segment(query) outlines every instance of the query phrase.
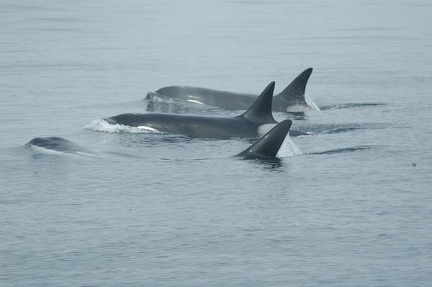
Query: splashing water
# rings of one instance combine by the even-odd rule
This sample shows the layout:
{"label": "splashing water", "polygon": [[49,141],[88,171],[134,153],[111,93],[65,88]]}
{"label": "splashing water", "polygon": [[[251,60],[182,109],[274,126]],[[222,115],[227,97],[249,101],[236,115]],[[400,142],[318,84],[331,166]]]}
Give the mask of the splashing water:
{"label": "splashing water", "polygon": [[282,158],[284,157],[295,156],[303,155],[303,153],[292,140],[290,136],[288,135],[287,135],[284,141],[277,154],[277,157]]}
{"label": "splashing water", "polygon": [[315,103],[310,96],[306,93],[305,94],[305,100],[308,105],[314,109],[314,110],[319,111],[320,109]]}
{"label": "splashing water", "polygon": [[177,102],[176,98],[175,98],[164,96],[154,92],[148,92],[147,99],[152,101],[156,103],[173,103]]}
{"label": "splashing water", "polygon": [[142,126],[138,127],[124,126],[126,125],[116,124],[111,124],[106,121],[103,119],[98,119],[94,120],[89,124],[84,127],[86,129],[94,130],[96,131],[110,133],[161,133],[161,132],[155,129],[148,127]]}

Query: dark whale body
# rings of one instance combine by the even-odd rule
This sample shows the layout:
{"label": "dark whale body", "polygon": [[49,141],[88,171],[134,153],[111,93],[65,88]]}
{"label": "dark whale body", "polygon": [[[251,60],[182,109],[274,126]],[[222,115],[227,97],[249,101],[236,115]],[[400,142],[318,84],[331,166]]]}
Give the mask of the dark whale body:
{"label": "dark whale body", "polygon": [[62,153],[66,153],[89,152],[88,150],[78,145],[73,142],[60,137],[37,137],[28,142],[25,146],[25,147],[29,147],[33,146]]}
{"label": "dark whale body", "polygon": [[292,120],[284,120],[278,124],[256,142],[245,150],[237,155],[238,156],[248,159],[269,159],[276,158],[277,154],[287,135],[292,124]]}
{"label": "dark whale body", "polygon": [[[247,110],[254,102],[257,99],[258,95],[223,91],[205,88],[185,86],[169,86],[147,94],[147,99],[151,99],[158,97],[168,99],[175,99],[184,100],[189,102],[214,106],[230,110]],[[308,68],[300,74],[279,94],[274,96],[273,101],[272,110],[276,112],[295,112],[313,109],[312,107],[307,104],[305,97],[305,91],[307,83],[313,70],[312,68]]]}
{"label": "dark whale body", "polygon": [[[275,158],[291,126],[291,120],[285,120],[278,124],[265,135],[252,145],[242,152],[235,156],[248,159],[270,159]],[[87,150],[70,141],[60,137],[37,137],[28,142],[24,147],[29,147],[33,146],[62,153],[67,153],[88,152]]]}
{"label": "dark whale body", "polygon": [[[246,112],[238,116],[229,118],[219,117],[157,113],[135,114],[128,113],[115,116],[105,119],[108,123],[117,124],[153,130],[166,133],[179,134],[194,138],[213,138],[217,139],[238,138],[257,138],[266,133],[269,129],[277,124],[276,120],[273,117],[271,107],[275,83],[271,82]],[[306,134],[301,132],[293,130],[289,134],[293,136]]]}

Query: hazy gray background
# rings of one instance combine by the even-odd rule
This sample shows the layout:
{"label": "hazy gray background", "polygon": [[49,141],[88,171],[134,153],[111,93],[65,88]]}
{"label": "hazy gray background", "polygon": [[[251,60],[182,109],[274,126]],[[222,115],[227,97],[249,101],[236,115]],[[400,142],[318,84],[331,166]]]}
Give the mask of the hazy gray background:
{"label": "hazy gray background", "polygon": [[[429,1],[151,1],[0,1],[0,286],[429,286],[431,280],[431,140],[431,73],[432,38],[430,17],[432,9]],[[283,157],[279,167],[231,158],[251,143],[245,140],[210,141],[158,135],[100,132],[83,128],[95,120],[125,112],[147,112],[146,93],[168,85],[191,85],[258,94],[273,79],[278,93],[302,71],[309,67],[315,68],[306,91],[318,106],[332,108],[296,117],[293,125],[317,133],[312,136],[293,139],[304,155]],[[62,136],[96,152],[100,157],[51,156],[35,154],[22,146],[36,136]],[[192,112],[211,115],[228,116],[240,114],[216,109],[197,109]],[[279,120],[292,116],[275,113]]]}

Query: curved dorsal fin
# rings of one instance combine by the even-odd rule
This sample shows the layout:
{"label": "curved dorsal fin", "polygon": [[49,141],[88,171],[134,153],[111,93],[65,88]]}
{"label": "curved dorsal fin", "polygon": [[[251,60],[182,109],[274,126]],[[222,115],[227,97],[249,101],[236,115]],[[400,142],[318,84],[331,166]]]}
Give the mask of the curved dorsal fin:
{"label": "curved dorsal fin", "polygon": [[281,93],[277,95],[284,102],[288,105],[307,105],[305,99],[305,92],[307,83],[311,75],[313,68],[308,68],[297,76]]}
{"label": "curved dorsal fin", "polygon": [[258,124],[272,123],[276,123],[276,122],[272,115],[272,102],[273,94],[275,86],[275,82],[273,80],[263,91],[259,97],[255,101],[246,112],[239,116]]}
{"label": "curved dorsal fin", "polygon": [[292,120],[284,120],[278,124],[260,139],[255,143],[247,149],[238,155],[248,158],[258,158],[262,157],[267,158],[275,158],[279,150],[287,135],[292,124]]}

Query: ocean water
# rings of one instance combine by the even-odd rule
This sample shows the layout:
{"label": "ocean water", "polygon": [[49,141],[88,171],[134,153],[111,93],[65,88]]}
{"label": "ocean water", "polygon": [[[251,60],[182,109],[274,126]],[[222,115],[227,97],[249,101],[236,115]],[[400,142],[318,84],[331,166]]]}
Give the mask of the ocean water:
{"label": "ocean water", "polygon": [[[220,1],[85,1],[0,1],[0,286],[429,286],[432,281],[432,163],[431,144],[432,38],[430,1],[411,0],[381,1]],[[276,119],[292,118],[296,128],[313,134],[286,140],[277,163],[243,160],[233,157],[251,144],[252,139],[208,140],[158,134],[108,126],[100,119],[126,112],[149,112],[150,106],[144,99],[147,92],[171,85],[187,85],[259,94],[270,81],[276,81],[276,94],[308,66],[314,68],[306,93],[321,110],[297,114],[274,113]],[[60,154],[24,146],[34,137],[62,136],[89,151],[73,154]],[[161,102],[158,111],[234,117],[242,112],[195,105]]]}

